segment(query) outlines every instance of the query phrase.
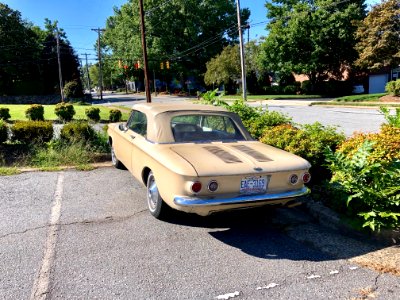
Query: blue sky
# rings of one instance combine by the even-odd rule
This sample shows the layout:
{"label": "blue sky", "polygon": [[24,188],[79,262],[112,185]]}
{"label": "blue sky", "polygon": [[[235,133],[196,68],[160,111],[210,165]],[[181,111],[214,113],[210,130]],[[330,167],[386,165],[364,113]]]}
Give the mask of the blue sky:
{"label": "blue sky", "polygon": [[[98,34],[90,30],[93,28],[104,28],[106,19],[113,14],[113,6],[119,7],[128,0],[30,0],[0,0],[0,2],[5,3],[13,9],[21,12],[23,18],[43,28],[45,18],[59,21],[59,27],[64,29],[71,44],[80,56],[84,53],[90,54],[89,58],[92,59],[96,58],[94,47]],[[240,0],[242,8],[248,7],[251,10],[250,23],[255,25],[250,28],[250,38],[253,39],[261,36],[266,35],[265,24],[257,24],[266,21],[266,15],[265,0]],[[368,0],[369,3],[379,1],[377,0]],[[247,39],[247,32],[245,36]]]}

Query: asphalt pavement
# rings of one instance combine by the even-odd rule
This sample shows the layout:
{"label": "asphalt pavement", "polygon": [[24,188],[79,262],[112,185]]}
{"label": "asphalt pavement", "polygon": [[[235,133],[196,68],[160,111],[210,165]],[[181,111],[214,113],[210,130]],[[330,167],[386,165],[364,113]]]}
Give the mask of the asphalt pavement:
{"label": "asphalt pavement", "polygon": [[352,262],[354,258],[383,248],[364,240],[354,240],[322,227],[301,209],[260,209],[220,214],[205,218],[186,214],[175,213],[168,221],[160,221],[152,217],[146,208],[144,188],[126,171],[109,168],[102,168],[93,171],[29,172],[14,176],[0,176],[0,298],[5,299],[230,299],[386,299],[400,299],[400,279],[393,275],[379,273]]}

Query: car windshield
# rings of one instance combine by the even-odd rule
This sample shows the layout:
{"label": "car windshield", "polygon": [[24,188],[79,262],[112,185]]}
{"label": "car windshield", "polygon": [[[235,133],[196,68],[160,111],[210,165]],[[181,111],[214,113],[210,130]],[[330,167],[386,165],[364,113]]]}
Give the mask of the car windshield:
{"label": "car windshield", "polygon": [[198,142],[221,141],[225,141],[246,140],[234,122],[228,116],[211,114],[197,114],[195,115],[182,115],[176,116],[171,119],[171,126],[175,142]]}

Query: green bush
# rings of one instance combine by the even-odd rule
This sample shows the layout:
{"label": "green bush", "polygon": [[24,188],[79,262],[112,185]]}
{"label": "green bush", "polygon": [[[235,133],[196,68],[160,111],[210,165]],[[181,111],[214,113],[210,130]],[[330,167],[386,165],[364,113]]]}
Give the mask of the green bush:
{"label": "green bush", "polygon": [[120,122],[122,117],[122,114],[120,110],[115,109],[111,109],[109,112],[109,118],[110,122]]}
{"label": "green bush", "polygon": [[386,84],[385,90],[389,93],[394,96],[400,96],[400,81],[399,79],[395,81],[391,81]]}
{"label": "green bush", "polygon": [[297,94],[298,90],[299,92],[299,87],[295,85],[288,85],[284,87],[283,88],[283,93],[287,95],[293,95]]}
{"label": "green bush", "polygon": [[44,119],[44,108],[42,105],[38,104],[32,104],[25,112],[26,117],[30,120],[37,121],[43,121]]}
{"label": "green bush", "polygon": [[395,110],[395,114],[392,115],[387,107],[380,107],[380,112],[384,114],[385,119],[389,125],[399,128],[400,128],[400,108],[396,108]]}
{"label": "green bush", "polygon": [[63,90],[65,98],[82,98],[84,95],[82,86],[80,82],[76,80],[72,81],[71,81],[66,84],[65,85]]}
{"label": "green bush", "polygon": [[311,172],[313,176],[313,183],[318,183],[330,178],[330,172],[327,167],[324,166],[325,160],[324,150],[327,148],[334,150],[345,138],[343,134],[336,132],[336,128],[331,126],[324,126],[317,122],[313,124],[304,125],[298,128],[288,124],[277,126],[265,131],[260,141],[266,144],[271,145],[300,156],[309,161],[312,165]]}
{"label": "green bush", "polygon": [[21,142],[25,144],[40,143],[49,142],[53,137],[53,126],[51,122],[43,121],[16,121],[11,128],[12,140]]}
{"label": "green bush", "polygon": [[60,138],[65,141],[72,142],[84,141],[87,142],[93,141],[95,139],[96,135],[95,131],[93,129],[87,122],[80,121],[78,122],[71,122],[63,126],[60,133]]}
{"label": "green bush", "polygon": [[1,120],[0,121],[0,144],[5,143],[3,142],[7,141],[8,137],[8,127],[5,121]]}
{"label": "green bush", "polygon": [[9,112],[9,108],[7,108],[1,107],[0,110],[0,120],[4,120],[6,121],[10,119],[11,117]]}
{"label": "green bush", "polygon": [[238,114],[246,128],[248,129],[250,133],[255,139],[259,139],[262,135],[265,130],[272,127],[283,124],[287,124],[291,122],[291,118],[279,112],[264,110],[260,107],[255,108],[248,105],[242,100],[238,100],[228,107],[229,110]]}
{"label": "green bush", "polygon": [[388,162],[381,162],[370,159],[373,148],[374,142],[366,140],[351,157],[339,151],[334,152],[330,150],[326,152],[326,159],[333,174],[331,181],[332,187],[336,191],[333,195],[341,195],[348,208],[346,211],[348,217],[359,221],[363,227],[368,227],[373,231],[383,228],[396,228],[400,226],[399,220],[400,214],[400,160],[398,159]]}
{"label": "green bush", "polygon": [[100,120],[100,109],[96,107],[90,107],[85,110],[85,113],[89,120],[93,121],[94,122],[99,122]]}
{"label": "green bush", "polygon": [[74,115],[75,115],[75,111],[73,105],[68,103],[58,103],[55,108],[55,113],[60,120],[63,121],[67,122],[72,120]]}

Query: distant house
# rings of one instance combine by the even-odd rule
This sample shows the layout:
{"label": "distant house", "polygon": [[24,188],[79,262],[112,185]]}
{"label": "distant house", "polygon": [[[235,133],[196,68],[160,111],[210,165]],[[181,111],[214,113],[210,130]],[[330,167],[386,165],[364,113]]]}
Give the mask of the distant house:
{"label": "distant house", "polygon": [[400,78],[400,67],[392,69],[390,68],[384,68],[376,72],[369,74],[369,88],[368,90],[369,94],[380,93],[384,93],[385,91],[385,87],[388,81],[396,80]]}

